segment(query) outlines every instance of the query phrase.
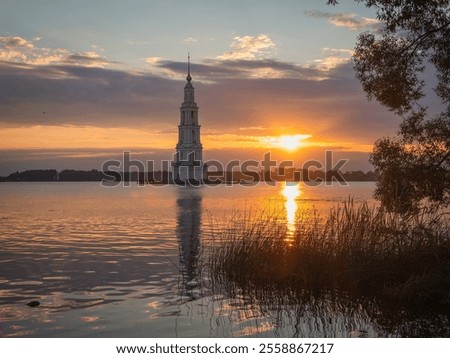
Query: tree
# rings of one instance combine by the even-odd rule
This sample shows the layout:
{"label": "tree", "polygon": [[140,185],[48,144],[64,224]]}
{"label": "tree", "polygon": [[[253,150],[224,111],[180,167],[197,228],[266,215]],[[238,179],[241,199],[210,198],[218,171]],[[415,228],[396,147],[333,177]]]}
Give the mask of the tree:
{"label": "tree", "polygon": [[[446,0],[354,0],[367,6],[376,8],[377,16],[382,26],[381,30],[359,34],[353,57],[355,71],[369,100],[375,99],[394,113],[402,117],[402,122],[397,137],[379,139],[375,144],[371,160],[379,174],[375,195],[389,210],[407,212],[418,210],[423,204],[441,206],[450,204],[450,9],[450,2]],[[424,103],[426,97],[424,88],[431,85],[423,74],[426,68],[428,75],[431,70],[436,74],[434,92],[442,103],[440,111],[427,108]],[[329,0],[328,4],[337,5],[337,0]]]}

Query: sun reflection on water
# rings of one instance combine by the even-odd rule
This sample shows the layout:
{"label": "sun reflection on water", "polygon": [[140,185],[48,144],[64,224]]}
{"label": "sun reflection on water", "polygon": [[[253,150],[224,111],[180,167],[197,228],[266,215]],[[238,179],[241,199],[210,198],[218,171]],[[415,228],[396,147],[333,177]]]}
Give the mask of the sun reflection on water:
{"label": "sun reflection on water", "polygon": [[295,224],[298,205],[296,199],[301,195],[301,191],[299,187],[299,183],[285,182],[284,188],[282,189],[281,193],[286,199],[285,203],[286,219],[287,225],[288,235],[292,235],[295,231]]}

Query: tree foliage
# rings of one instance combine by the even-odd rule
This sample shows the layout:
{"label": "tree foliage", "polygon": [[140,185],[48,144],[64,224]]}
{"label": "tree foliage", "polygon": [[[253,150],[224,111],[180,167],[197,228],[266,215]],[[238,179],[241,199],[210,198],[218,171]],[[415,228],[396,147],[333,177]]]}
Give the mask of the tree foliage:
{"label": "tree foliage", "polygon": [[[354,0],[376,9],[378,19],[382,26],[381,30],[359,34],[353,58],[357,77],[360,81],[369,99],[374,99],[393,112],[402,117],[402,122],[397,136],[393,138],[382,138],[376,142],[371,157],[371,161],[380,174],[375,195],[390,210],[406,212],[417,210],[426,201],[427,207],[431,204],[446,205],[450,204],[450,28],[450,2],[446,0]],[[427,108],[425,104],[427,86],[434,85],[434,92],[441,103],[441,108]],[[427,83],[426,80],[431,72],[435,73],[434,83]],[[328,4],[337,5],[337,0],[328,0]],[[426,68],[432,68],[426,77],[423,72]]]}

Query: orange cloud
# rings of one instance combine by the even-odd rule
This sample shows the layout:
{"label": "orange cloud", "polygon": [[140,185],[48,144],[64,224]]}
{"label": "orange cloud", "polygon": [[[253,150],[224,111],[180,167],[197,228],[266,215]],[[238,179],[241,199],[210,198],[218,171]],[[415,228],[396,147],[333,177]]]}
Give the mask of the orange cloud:
{"label": "orange cloud", "polygon": [[[105,59],[100,55],[93,51],[81,52],[74,52],[61,48],[53,49],[41,47],[36,47],[33,42],[17,36],[11,37],[0,37],[0,61],[4,61],[35,65],[63,64],[67,64],[90,67],[105,67],[105,66],[113,63]],[[38,42],[41,39],[37,37],[34,41]]]}
{"label": "orange cloud", "polygon": [[319,18],[323,18],[328,19],[329,23],[335,26],[342,27],[355,31],[357,30],[361,30],[365,28],[376,28],[380,27],[380,21],[376,19],[372,18],[362,17],[360,18],[357,14],[353,13],[330,13],[317,10],[311,10],[305,12],[306,16],[310,17]]}
{"label": "orange cloud", "polygon": [[127,128],[104,128],[89,126],[43,126],[38,125],[34,126],[13,128],[0,128],[0,135],[1,149],[27,149],[38,148],[42,149],[53,148],[100,148],[104,149],[121,147],[125,148],[161,148],[161,149],[174,147],[176,142],[176,132],[172,133],[163,133],[156,131],[151,131]]}

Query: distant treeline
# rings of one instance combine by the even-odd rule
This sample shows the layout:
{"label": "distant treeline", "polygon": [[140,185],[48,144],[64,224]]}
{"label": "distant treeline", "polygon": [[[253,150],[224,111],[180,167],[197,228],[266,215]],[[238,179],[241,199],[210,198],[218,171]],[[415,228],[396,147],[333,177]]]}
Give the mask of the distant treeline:
{"label": "distant treeline", "polygon": [[[167,182],[172,174],[167,171],[143,172],[145,173],[131,172],[104,172],[96,170],[84,171],[86,170],[74,170],[70,169],[59,172],[53,169],[45,170],[28,170],[20,172],[15,172],[5,177],[0,177],[0,181],[5,182],[44,182],[53,181],[66,182],[97,181],[107,180],[108,181],[132,181]],[[349,171],[344,173],[338,172],[331,172],[299,170],[295,170],[291,169],[284,171],[277,170],[270,172],[208,172],[208,176],[210,180],[219,179],[226,181],[267,181],[271,180],[280,181],[314,181],[318,180],[335,181],[376,181],[377,177],[377,172]]]}
{"label": "distant treeline", "polygon": [[371,171],[367,172],[359,171],[350,171],[343,173],[339,171],[329,171],[325,172],[321,170],[310,170],[302,169],[288,168],[269,171],[265,171],[256,172],[252,171],[246,172],[209,172],[209,179],[219,178],[224,179],[227,181],[278,181],[316,181],[320,180],[329,181],[377,181],[378,174]]}
{"label": "distant treeline", "polygon": [[163,181],[168,179],[170,173],[166,171],[160,171],[144,173],[131,172],[120,172],[110,171],[104,172],[96,170],[91,170],[87,171],[83,170],[77,170],[69,169],[59,172],[53,169],[48,170],[29,170],[21,172],[18,171],[13,173],[6,177],[0,177],[0,181],[9,182],[56,181],[64,182],[77,181],[103,181],[101,180],[116,181],[135,181],[147,179],[157,181]]}

